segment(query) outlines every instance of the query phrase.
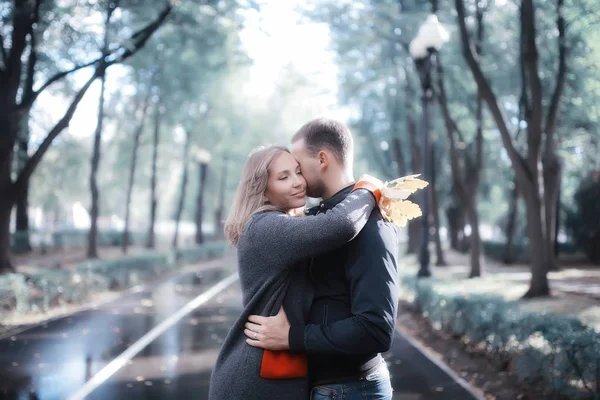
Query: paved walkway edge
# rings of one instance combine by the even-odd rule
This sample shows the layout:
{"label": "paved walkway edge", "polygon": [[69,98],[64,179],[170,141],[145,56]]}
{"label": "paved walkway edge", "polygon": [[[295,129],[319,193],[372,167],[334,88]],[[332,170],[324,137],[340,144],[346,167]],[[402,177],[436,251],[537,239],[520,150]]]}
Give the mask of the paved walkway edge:
{"label": "paved walkway edge", "polygon": [[396,331],[405,339],[428,359],[453,379],[458,384],[473,396],[473,399],[480,400],[486,400],[483,394],[458,375],[446,364],[433,355],[432,353],[419,342],[407,333],[402,331],[400,327],[396,327]]}

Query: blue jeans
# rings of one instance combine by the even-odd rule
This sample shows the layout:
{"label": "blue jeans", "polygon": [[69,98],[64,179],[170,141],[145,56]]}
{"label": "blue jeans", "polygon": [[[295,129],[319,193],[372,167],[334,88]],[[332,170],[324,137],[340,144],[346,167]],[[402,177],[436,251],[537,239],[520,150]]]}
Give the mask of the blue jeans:
{"label": "blue jeans", "polygon": [[367,399],[372,400],[391,400],[393,390],[391,384],[389,370],[384,362],[377,370],[361,380],[339,384],[330,384],[313,387],[311,393],[311,400],[363,400]]}

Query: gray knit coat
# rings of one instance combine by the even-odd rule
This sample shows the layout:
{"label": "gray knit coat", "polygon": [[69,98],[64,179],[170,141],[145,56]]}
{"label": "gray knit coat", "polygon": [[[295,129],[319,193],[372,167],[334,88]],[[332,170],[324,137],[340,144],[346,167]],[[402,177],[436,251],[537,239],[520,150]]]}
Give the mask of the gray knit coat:
{"label": "gray knit coat", "polygon": [[292,325],[299,320],[305,324],[312,299],[312,289],[305,272],[308,258],[334,249],[353,239],[365,225],[375,205],[375,198],[368,190],[358,189],[350,194],[344,201],[325,213],[314,216],[293,217],[281,212],[271,211],[255,214],[247,224],[238,244],[238,267],[243,300],[243,311],[230,330],[224,342],[212,373],[209,391],[209,400],[308,400],[310,393],[308,378],[277,380],[262,379],[259,374],[264,350],[247,345],[243,331],[249,315],[274,316],[282,305]]}

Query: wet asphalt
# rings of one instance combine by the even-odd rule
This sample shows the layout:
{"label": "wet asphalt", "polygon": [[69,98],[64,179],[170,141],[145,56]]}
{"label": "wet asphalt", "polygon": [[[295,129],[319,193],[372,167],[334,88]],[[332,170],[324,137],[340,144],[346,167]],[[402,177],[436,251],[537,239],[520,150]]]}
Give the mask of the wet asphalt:
{"label": "wet asphalt", "polygon": [[[193,271],[182,273],[140,288],[108,303],[28,328],[18,333],[0,338],[0,400],[66,400],[78,391],[105,366],[148,332],[189,302],[234,272],[232,258],[200,264]],[[95,400],[188,399],[202,400],[207,398],[210,373],[228,330],[240,312],[241,296],[238,283],[235,283],[184,317],[159,336],[89,394],[86,398]],[[398,333],[392,348],[385,356],[391,373],[395,400],[467,400],[475,398],[451,377]]]}

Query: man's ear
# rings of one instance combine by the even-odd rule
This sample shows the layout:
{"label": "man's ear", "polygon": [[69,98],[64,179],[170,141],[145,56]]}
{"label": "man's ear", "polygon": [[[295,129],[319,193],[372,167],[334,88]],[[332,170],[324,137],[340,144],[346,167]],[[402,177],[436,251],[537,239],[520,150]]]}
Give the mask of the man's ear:
{"label": "man's ear", "polygon": [[321,169],[324,169],[328,167],[329,163],[329,155],[327,152],[323,151],[319,151],[318,156],[319,161]]}

